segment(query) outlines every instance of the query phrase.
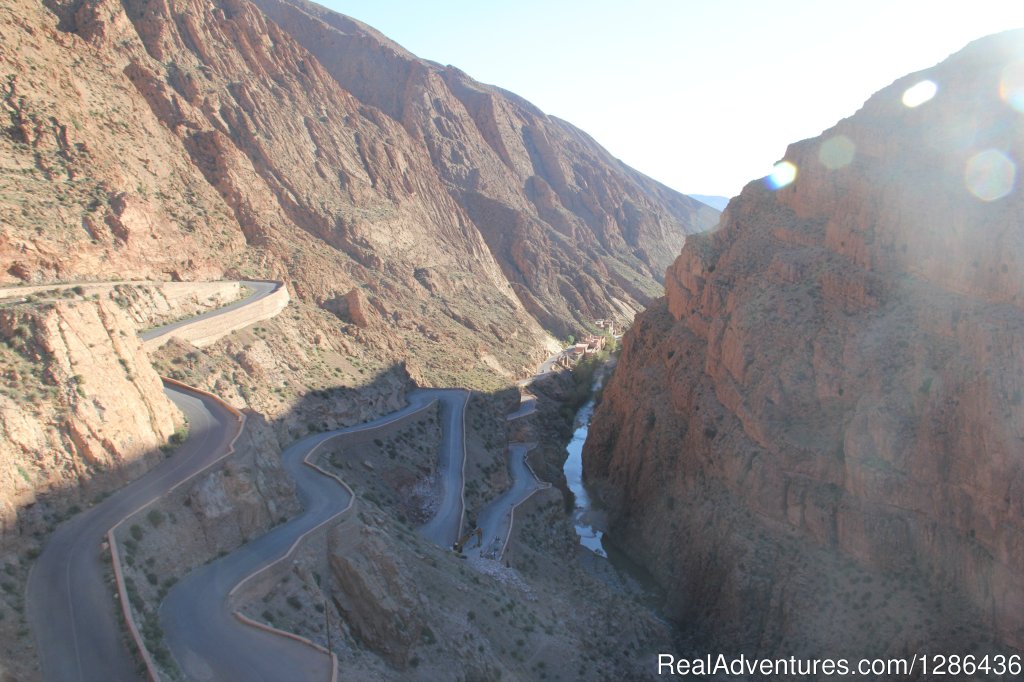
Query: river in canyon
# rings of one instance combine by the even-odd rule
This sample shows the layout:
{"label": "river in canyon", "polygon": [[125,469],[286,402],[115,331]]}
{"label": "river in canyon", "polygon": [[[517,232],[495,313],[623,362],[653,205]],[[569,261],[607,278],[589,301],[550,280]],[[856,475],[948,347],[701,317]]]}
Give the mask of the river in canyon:
{"label": "river in canyon", "polygon": [[580,545],[605,561],[598,560],[607,568],[607,572],[598,571],[597,575],[608,579],[612,575],[617,576],[610,584],[627,587],[656,613],[664,601],[662,592],[648,572],[606,538],[607,515],[584,485],[583,476],[582,450],[586,441],[601,387],[615,366],[612,362],[597,373],[590,398],[577,412],[574,419],[574,431],[571,441],[566,445],[567,458],[562,468],[568,487],[574,496],[573,521]]}
{"label": "river in canyon", "polygon": [[576,531],[582,545],[602,557],[607,557],[607,553],[603,546],[603,532],[601,528],[601,512],[593,507],[590,496],[583,483],[583,475],[582,452],[588,433],[590,422],[593,416],[596,398],[592,397],[578,411],[574,420],[574,432],[571,440],[566,447],[568,454],[563,470],[569,488],[574,496],[573,518]]}

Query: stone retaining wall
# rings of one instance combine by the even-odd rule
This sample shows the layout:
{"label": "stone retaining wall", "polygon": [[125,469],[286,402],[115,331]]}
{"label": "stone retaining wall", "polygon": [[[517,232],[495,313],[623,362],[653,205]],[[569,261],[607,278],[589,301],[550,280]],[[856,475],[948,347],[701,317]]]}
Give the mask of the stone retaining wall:
{"label": "stone retaining wall", "polygon": [[145,341],[143,345],[147,352],[153,352],[174,337],[200,347],[210,345],[228,334],[256,323],[273,317],[286,307],[290,299],[286,286],[282,282],[275,291],[265,297],[240,307],[206,318],[194,321],[185,326],[171,330],[159,336]]}

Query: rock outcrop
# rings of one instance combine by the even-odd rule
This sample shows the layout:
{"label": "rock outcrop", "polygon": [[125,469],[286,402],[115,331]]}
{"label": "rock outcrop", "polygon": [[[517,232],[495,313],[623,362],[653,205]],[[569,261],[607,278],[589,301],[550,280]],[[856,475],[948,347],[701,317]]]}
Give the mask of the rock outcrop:
{"label": "rock outcrop", "polygon": [[57,506],[63,509],[133,478],[144,471],[147,456],[154,459],[182,421],[179,411],[164,395],[161,382],[144,353],[132,323],[115,303],[103,299],[94,301],[64,300],[0,309],[0,358],[4,387],[0,394],[0,531],[0,536],[16,531],[26,533],[43,530],[51,520],[29,511],[44,492],[62,498]]}
{"label": "rock outcrop", "polygon": [[399,558],[387,535],[356,520],[346,519],[329,532],[329,562],[334,588],[331,592],[333,601],[351,632],[369,648],[399,668],[406,668],[411,648],[420,638],[422,623],[416,612],[420,601],[414,579]]}
{"label": "rock outcrop", "polygon": [[[933,68],[903,78],[873,96],[857,114],[819,136],[790,146],[785,157],[797,170],[794,182],[774,192],[764,181],[753,182],[727,207],[717,232],[690,238],[666,276],[667,296],[638,318],[594,420],[585,452],[585,473],[611,508],[611,536],[645,564],[667,589],[676,616],[721,644],[765,653],[870,654],[947,650],[1024,649],[1024,347],[1024,191],[1014,166],[1024,159],[1024,113],[1021,109],[1024,31],[981,39]],[[925,80],[915,91],[935,96],[915,107],[904,103],[903,93]]]}

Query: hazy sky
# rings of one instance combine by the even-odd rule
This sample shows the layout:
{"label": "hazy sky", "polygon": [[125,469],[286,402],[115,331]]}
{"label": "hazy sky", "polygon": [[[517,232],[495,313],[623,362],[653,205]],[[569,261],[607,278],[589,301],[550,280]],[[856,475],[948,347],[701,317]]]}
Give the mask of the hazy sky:
{"label": "hazy sky", "polygon": [[905,74],[931,66],[979,36],[1024,25],[1024,2],[1000,0],[917,1],[741,0],[527,0],[503,1],[319,0],[323,4],[373,26],[420,57],[457,66],[475,79],[503,87],[523,96],[549,114],[565,119],[591,134],[613,154],[644,173],[682,192],[734,196],[748,181],[768,174],[788,143],[815,135],[856,111],[870,95]]}

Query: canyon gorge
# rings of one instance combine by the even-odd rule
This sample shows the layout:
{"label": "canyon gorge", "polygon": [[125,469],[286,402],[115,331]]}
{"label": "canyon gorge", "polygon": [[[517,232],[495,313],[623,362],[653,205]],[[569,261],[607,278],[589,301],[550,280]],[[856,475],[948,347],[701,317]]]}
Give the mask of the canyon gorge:
{"label": "canyon gorge", "polygon": [[[0,12],[0,682],[56,679],[37,627],[47,567],[59,564],[71,590],[73,565],[53,552],[78,543],[114,623],[118,679],[228,679],[245,665],[180,653],[205,644],[217,656],[213,625],[259,631],[266,663],[299,641],[304,669],[351,679],[649,679],[659,652],[818,657],[1024,652],[1024,231],[1024,30],[983,37],[932,68],[901,77],[818,137],[792,143],[772,176],[751,181],[735,198],[685,196],[624,164],[583,131],[513,93],[414,54],[362,22],[303,0],[11,0]],[[593,409],[581,469],[609,555],[580,547],[563,462],[576,417]],[[137,504],[119,498],[190,457],[209,460]],[[284,554],[254,568],[243,564],[275,542]],[[74,532],[106,511],[102,538]],[[195,605],[222,609],[197,619]]]}

